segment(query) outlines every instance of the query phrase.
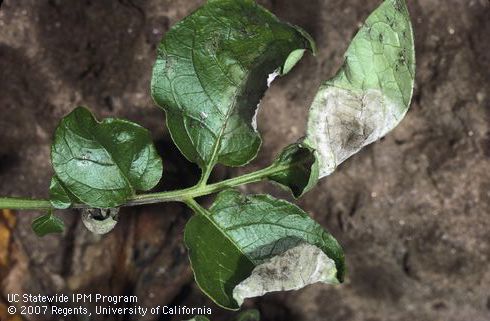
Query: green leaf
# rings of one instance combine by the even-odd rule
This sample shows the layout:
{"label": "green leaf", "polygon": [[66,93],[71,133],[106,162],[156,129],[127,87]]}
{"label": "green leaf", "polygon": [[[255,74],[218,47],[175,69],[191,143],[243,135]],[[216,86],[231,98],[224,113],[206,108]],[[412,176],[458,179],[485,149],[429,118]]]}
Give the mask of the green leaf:
{"label": "green leaf", "polygon": [[[189,254],[196,281],[202,290],[219,305],[228,309],[237,309],[244,298],[282,289],[295,289],[308,285],[302,281],[308,280],[312,283],[319,281],[334,283],[343,280],[344,262],[342,249],[335,239],[298,207],[285,201],[275,199],[268,195],[244,196],[232,189],[220,193],[211,208],[207,210],[197,205],[193,205],[196,215],[191,218],[186,227],[184,239],[189,250]],[[260,281],[262,288],[255,286],[260,276],[252,271],[264,269],[270,270],[267,283]],[[302,251],[306,244],[317,251]],[[313,255],[306,259],[300,256],[301,252]],[[307,274],[308,271],[317,271],[318,275]],[[281,276],[281,271],[287,270],[291,272]],[[307,273],[301,276],[297,273]]]}
{"label": "green leaf", "polygon": [[333,79],[329,80],[321,86],[311,107],[308,125],[306,142],[316,149],[319,159],[320,177],[326,176],[333,172],[338,165],[365,146],[381,138],[398,125],[405,115],[410,104],[414,85],[415,63],[415,54],[412,28],[407,7],[403,0],[386,0],[370,15],[351,43],[345,55],[344,65]]}
{"label": "green leaf", "polygon": [[236,321],[260,321],[260,314],[258,310],[252,309],[254,310],[249,310],[241,312],[236,318]]}
{"label": "green leaf", "polygon": [[49,213],[38,217],[34,219],[31,226],[34,232],[40,237],[42,237],[48,234],[55,233],[62,233],[64,229],[64,225],[63,221],[59,218],[53,215],[51,211]]}
{"label": "green leaf", "polygon": [[289,188],[295,197],[298,198],[311,189],[318,182],[318,163],[312,148],[302,143],[295,143],[285,148],[274,162],[272,167],[279,170],[267,178]]}
{"label": "green leaf", "polygon": [[61,121],[56,131],[51,153],[52,163],[57,177],[61,183],[54,182],[52,186],[51,195],[56,206],[66,206],[70,198],[63,194],[63,190],[70,193],[81,202],[97,208],[109,208],[118,206],[125,203],[127,199],[135,195],[136,190],[147,191],[154,187],[160,180],[162,173],[162,163],[152,142],[149,132],[137,124],[121,119],[108,118],[99,123],[86,108],[78,107]]}
{"label": "green leaf", "polygon": [[52,177],[51,183],[49,189],[50,201],[52,206],[57,209],[66,209],[70,207],[73,203],[77,201],[76,197],[69,192],[63,185],[56,175]]}
{"label": "green leaf", "polygon": [[197,163],[207,174],[217,162],[229,166],[240,166],[246,164],[255,157],[261,144],[261,140],[254,123],[257,106],[267,87],[268,76],[274,73],[283,74],[291,69],[301,57],[305,49],[314,50],[314,45],[310,37],[301,29],[279,21],[276,17],[253,1],[248,0],[209,0],[205,5],[176,25],[167,33],[158,50],[158,57],[154,66],[151,89],[154,101],[166,111],[168,128],[174,141],[184,155],[191,161]]}

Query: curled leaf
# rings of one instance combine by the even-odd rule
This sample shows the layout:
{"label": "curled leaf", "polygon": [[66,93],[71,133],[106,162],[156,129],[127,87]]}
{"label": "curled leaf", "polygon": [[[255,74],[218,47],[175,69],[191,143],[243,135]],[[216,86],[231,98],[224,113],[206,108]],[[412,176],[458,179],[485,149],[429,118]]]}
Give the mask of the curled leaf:
{"label": "curled leaf", "polygon": [[118,221],[118,216],[119,208],[104,209],[94,208],[90,208],[88,209],[82,209],[82,221],[86,228],[93,233],[101,235],[106,234],[113,230]]}
{"label": "curled leaf", "polygon": [[367,145],[381,138],[398,125],[405,115],[410,104],[414,85],[415,63],[415,55],[412,28],[407,7],[404,0],[385,0],[368,18],[351,43],[345,55],[344,65],[333,79],[327,81],[321,86],[310,109],[306,142],[316,150],[319,159],[320,177],[326,176],[333,172],[338,165]]}
{"label": "curled leaf", "polygon": [[245,299],[260,296],[270,292],[281,291],[297,290],[314,283],[320,282],[330,284],[338,284],[339,282],[336,277],[337,273],[335,262],[331,259],[319,248],[310,244],[304,243],[292,248],[277,256],[273,257],[264,263],[255,267],[250,276],[235,287],[233,291],[233,297],[240,306]]}
{"label": "curled leaf", "polygon": [[296,199],[301,196],[312,188],[318,182],[318,163],[312,148],[305,144],[301,143],[295,143],[285,148],[278,157],[277,157],[272,166],[275,170],[274,174],[268,175],[268,179],[276,182],[290,189]]}
{"label": "curled leaf", "polygon": [[261,140],[253,121],[257,106],[267,87],[270,73],[283,74],[289,71],[298,61],[306,49],[314,50],[313,40],[303,30],[280,21],[275,16],[253,1],[245,0],[216,0],[209,1],[195,12],[174,26],[165,36],[158,50],[158,57],[153,69],[151,90],[154,101],[166,111],[168,127],[175,143],[186,157],[204,169],[209,169],[218,163],[230,166],[242,166],[255,157],[261,144]]}
{"label": "curled leaf", "polygon": [[[187,224],[184,237],[197,283],[204,292],[219,305],[228,309],[238,309],[241,303],[236,301],[233,295],[235,287],[249,277],[257,266],[261,265],[297,246],[307,243],[321,250],[325,255],[316,258],[333,260],[336,269],[330,271],[339,282],[343,281],[344,261],[342,249],[335,239],[298,207],[285,201],[276,199],[268,195],[245,196],[234,190],[228,190],[220,193],[212,206],[209,210],[198,208],[195,215]],[[290,265],[292,277],[295,277],[294,265]],[[329,278],[328,283],[334,283]]]}

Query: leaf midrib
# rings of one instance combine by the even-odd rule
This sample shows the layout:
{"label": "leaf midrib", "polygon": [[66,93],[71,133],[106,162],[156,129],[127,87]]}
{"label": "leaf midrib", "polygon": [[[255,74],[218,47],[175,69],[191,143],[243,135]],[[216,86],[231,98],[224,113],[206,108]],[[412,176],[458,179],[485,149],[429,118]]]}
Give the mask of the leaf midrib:
{"label": "leaf midrib", "polygon": [[[109,157],[117,168],[123,178],[126,182],[130,190],[130,195],[135,195],[135,191],[129,179],[121,168],[121,167],[110,152],[106,145],[102,143],[99,135],[98,134],[99,127],[108,121],[105,120],[100,123],[88,110],[84,110],[89,113],[88,114],[90,118],[94,121],[94,133],[87,131],[83,128],[84,131],[91,139],[102,147],[104,151]],[[65,127],[70,131],[76,135],[84,139],[84,137],[79,135],[69,128],[65,122]],[[110,191],[119,190],[123,189],[100,189],[99,190]],[[89,185],[79,182],[87,186]],[[114,122],[118,120],[112,120]]]}
{"label": "leaf midrib", "polygon": [[[204,161],[203,157],[203,169],[206,176],[212,169],[216,163],[217,158],[225,130],[226,130],[230,117],[234,110],[236,106],[238,94],[241,87],[245,84],[250,72],[245,71],[245,75],[239,84],[231,84],[236,87],[233,96],[233,100],[229,107],[224,115],[223,123],[213,145],[213,151],[210,158],[208,162]],[[210,97],[209,93],[207,93],[199,74],[195,68],[195,62],[194,64],[195,56],[195,41],[196,31],[194,30],[193,38],[193,42],[191,50],[191,62],[194,69],[195,74],[203,91],[210,101],[221,114],[221,111],[214,101]],[[187,126],[184,127],[188,136],[191,137],[191,136],[187,129]],[[225,73],[224,74],[228,79],[229,75]]]}

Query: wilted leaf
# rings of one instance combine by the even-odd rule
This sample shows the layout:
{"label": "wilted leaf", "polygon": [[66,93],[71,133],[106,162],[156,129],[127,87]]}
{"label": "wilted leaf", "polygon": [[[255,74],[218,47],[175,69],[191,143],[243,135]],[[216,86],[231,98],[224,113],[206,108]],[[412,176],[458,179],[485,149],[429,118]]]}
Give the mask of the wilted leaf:
{"label": "wilted leaf", "polygon": [[387,0],[371,14],[350,45],[345,55],[344,65],[333,79],[329,80],[321,86],[312,105],[309,117],[306,142],[316,149],[319,159],[320,177],[326,176],[333,172],[338,165],[365,146],[384,136],[400,122],[408,110],[413,92],[415,68],[415,55],[412,28],[407,8],[404,0]]}
{"label": "wilted leaf", "polygon": [[53,215],[51,211],[50,213],[40,216],[33,220],[32,224],[32,228],[35,233],[40,237],[42,237],[48,234],[57,233],[62,233],[64,229],[64,225],[63,221],[59,218]]}
{"label": "wilted leaf", "polygon": [[[146,191],[154,187],[160,180],[162,173],[162,163],[152,142],[151,136],[147,130],[136,124],[125,120],[109,118],[105,119],[101,122],[97,122],[93,115],[86,108],[78,107],[61,121],[56,131],[51,156],[56,176],[51,189],[51,202],[58,207],[66,207],[70,199],[65,192],[73,194],[80,201],[93,207],[102,208],[115,207],[122,204],[129,198],[134,195],[136,190]],[[56,183],[57,177],[61,183]]]}
{"label": "wilted leaf", "polygon": [[318,163],[312,148],[302,143],[297,143],[289,146],[284,149],[274,162],[273,167],[281,170],[280,170],[267,178],[289,188],[295,197],[299,197],[312,188],[318,182]]}
{"label": "wilted leaf", "polygon": [[166,35],[159,47],[158,57],[153,70],[152,87],[152,95],[158,105],[165,109],[167,117],[167,125],[175,143],[188,159],[200,165],[204,170],[208,170],[218,163],[230,166],[239,166],[247,163],[254,158],[261,144],[260,137],[253,125],[253,121],[259,101],[267,87],[268,76],[275,71],[279,74],[283,74],[291,69],[301,57],[305,49],[313,49],[314,45],[310,37],[300,29],[279,21],[276,17],[253,1],[247,0],[216,0],[208,2],[198,10],[173,27]]}
{"label": "wilted leaf", "polygon": [[[196,210],[196,214],[188,223],[185,230],[185,242],[188,249],[196,280],[201,289],[218,304],[229,309],[236,309],[240,307],[233,297],[233,289],[244,280],[250,276],[255,267],[270,261],[274,257],[282,254],[298,245],[306,243],[318,248],[325,254],[325,258],[329,258],[335,262],[336,273],[333,277],[342,282],[344,270],[344,261],[342,249],[335,239],[298,207],[285,201],[275,199],[268,195],[244,196],[234,190],[228,190],[220,193],[209,211],[201,208]],[[292,273],[283,276],[287,283],[289,276],[295,278],[296,274]],[[303,264],[308,265],[308,261]]]}

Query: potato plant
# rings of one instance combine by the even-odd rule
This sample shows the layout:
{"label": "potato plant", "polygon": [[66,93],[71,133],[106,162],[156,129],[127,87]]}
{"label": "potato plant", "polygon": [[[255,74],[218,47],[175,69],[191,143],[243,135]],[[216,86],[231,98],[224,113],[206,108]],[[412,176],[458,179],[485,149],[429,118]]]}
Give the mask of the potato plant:
{"label": "potato plant", "polygon": [[[162,192],[149,192],[162,179],[162,162],[146,129],[130,121],[114,118],[99,120],[85,107],[78,107],[61,120],[55,132],[51,152],[51,161],[55,173],[51,181],[49,199],[0,198],[0,208],[42,210],[46,212],[33,221],[32,228],[40,236],[63,231],[63,221],[53,212],[69,208],[80,209],[83,222],[91,231],[101,234],[109,232],[117,222],[118,207],[164,202],[182,202],[195,212],[185,227],[184,240],[197,284],[218,306],[237,311],[246,299],[274,291],[298,289],[316,282],[340,284],[345,276],[344,253],[336,239],[295,204],[267,195],[244,195],[234,187],[267,179],[287,188],[298,198],[314,187],[318,180],[332,173],[338,165],[365,146],[384,136],[400,122],[408,110],[413,90],[415,67],[413,34],[406,3],[402,0],[385,0],[366,20],[346,51],[344,63],[336,75],[321,85],[311,106],[304,138],[287,146],[270,166],[244,175],[211,184],[208,180],[216,164],[235,167],[246,165],[256,157],[261,145],[261,138],[257,126],[257,110],[261,98],[276,76],[286,75],[308,51],[315,55],[316,49],[313,39],[301,28],[283,22],[252,0],[209,0],[203,6],[169,30],[159,46],[151,83],[151,94],[156,104],[165,111],[167,127],[175,144],[186,158],[201,167],[202,175],[197,185],[185,189]],[[208,209],[197,202],[197,197],[217,193],[212,205]]]}

